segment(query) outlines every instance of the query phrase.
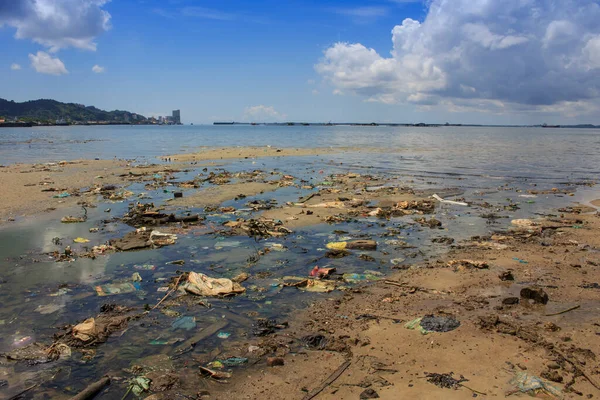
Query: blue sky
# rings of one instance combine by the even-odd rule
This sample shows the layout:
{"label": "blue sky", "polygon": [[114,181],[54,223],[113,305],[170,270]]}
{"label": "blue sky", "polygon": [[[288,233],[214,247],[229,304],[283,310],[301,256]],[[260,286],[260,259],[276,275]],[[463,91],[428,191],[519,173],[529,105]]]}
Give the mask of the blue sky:
{"label": "blue sky", "polygon": [[1,97],[19,101],[42,98],[93,105],[105,109],[124,109],[147,115],[162,115],[180,107],[184,122],[209,123],[215,120],[280,121],[310,121],[500,123],[518,124],[587,122],[600,123],[597,114],[600,94],[600,8],[595,0],[369,0],[362,1],[116,0],[0,0]]}

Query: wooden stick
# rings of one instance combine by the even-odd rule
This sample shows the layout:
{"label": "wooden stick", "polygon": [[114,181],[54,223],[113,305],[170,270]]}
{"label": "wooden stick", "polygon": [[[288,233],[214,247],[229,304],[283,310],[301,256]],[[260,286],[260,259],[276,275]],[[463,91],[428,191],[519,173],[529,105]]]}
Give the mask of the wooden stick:
{"label": "wooden stick", "polygon": [[581,306],[579,305],[575,305],[577,306],[574,306],[565,310],[559,312],[547,314],[544,315],[546,316],[554,316],[566,313],[580,308]]}
{"label": "wooden stick", "polygon": [[110,383],[110,378],[107,376],[96,382],[91,384],[85,389],[81,392],[70,399],[71,400],[86,400],[93,399],[104,387]]}
{"label": "wooden stick", "polygon": [[157,308],[160,304],[176,290],[177,290],[179,283],[183,275],[183,274],[179,276],[175,284],[175,287],[164,296],[151,310],[153,310]]}
{"label": "wooden stick", "polygon": [[22,395],[23,395],[33,389],[40,385],[39,383],[31,386],[30,386],[19,393],[9,398],[8,400],[13,400],[20,399]]}
{"label": "wooden stick", "polygon": [[392,281],[386,280],[385,279],[384,283],[387,284],[396,286],[405,288],[406,287],[404,283],[400,283]]}
{"label": "wooden stick", "polygon": [[334,372],[318,387],[305,396],[302,400],[310,400],[317,396],[321,392],[328,386],[332,384],[350,365],[352,361],[346,361]]}
{"label": "wooden stick", "polygon": [[579,366],[574,362],[568,358],[562,353],[555,348],[555,349],[552,350],[559,355],[567,362],[571,364],[575,369],[577,371],[584,377],[588,380],[588,382],[592,385],[597,389],[600,390],[600,385],[596,382]]}

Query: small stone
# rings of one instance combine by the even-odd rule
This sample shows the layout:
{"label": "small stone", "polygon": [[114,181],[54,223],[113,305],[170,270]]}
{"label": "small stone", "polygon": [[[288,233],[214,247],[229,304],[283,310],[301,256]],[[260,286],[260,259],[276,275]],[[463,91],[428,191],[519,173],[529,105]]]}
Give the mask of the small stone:
{"label": "small stone", "polygon": [[283,366],[285,363],[284,359],[280,357],[268,357],[267,360],[267,366],[271,367],[278,366]]}
{"label": "small stone", "polygon": [[545,379],[549,380],[553,382],[561,383],[563,380],[563,378],[558,371],[554,370],[548,370],[550,371],[546,371],[542,372],[540,376]]}
{"label": "small stone", "polygon": [[520,296],[525,299],[533,300],[534,303],[544,304],[544,305],[548,303],[549,298],[546,292],[542,288],[536,287],[530,286],[532,287],[527,287],[523,288],[520,292]]}
{"label": "small stone", "polygon": [[502,300],[502,304],[507,305],[512,305],[519,304],[520,299],[517,297],[509,297]]}
{"label": "small stone", "polygon": [[503,271],[499,276],[500,280],[505,281],[514,281],[514,276],[512,273],[512,271]]}
{"label": "small stone", "polygon": [[365,390],[360,394],[360,400],[369,399],[379,398],[380,397],[376,391],[373,389],[369,388]]}

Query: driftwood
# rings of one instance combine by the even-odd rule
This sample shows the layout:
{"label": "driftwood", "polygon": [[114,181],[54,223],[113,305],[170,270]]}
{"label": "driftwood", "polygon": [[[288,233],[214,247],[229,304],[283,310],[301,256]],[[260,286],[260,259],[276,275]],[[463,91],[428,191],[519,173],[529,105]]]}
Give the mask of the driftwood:
{"label": "driftwood", "polygon": [[71,400],[89,400],[94,398],[104,387],[110,383],[110,378],[107,376],[96,382],[91,384],[85,389],[81,392],[70,399]]}
{"label": "driftwood", "polygon": [[327,387],[333,383],[350,365],[352,361],[346,361],[334,372],[319,386],[305,396],[302,400],[310,400],[317,396],[320,393]]}

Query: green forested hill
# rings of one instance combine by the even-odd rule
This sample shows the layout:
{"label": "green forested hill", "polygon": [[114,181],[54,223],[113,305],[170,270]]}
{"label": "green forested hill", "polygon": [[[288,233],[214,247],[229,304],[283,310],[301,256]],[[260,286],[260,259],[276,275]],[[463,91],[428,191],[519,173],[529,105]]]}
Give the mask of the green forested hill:
{"label": "green forested hill", "polygon": [[43,99],[24,102],[20,103],[3,99],[0,99],[0,116],[9,119],[16,118],[28,121],[53,121],[61,119],[69,121],[85,122],[90,121],[123,122],[143,122],[147,120],[144,116],[126,111],[121,111],[117,110],[108,112],[95,107],[72,103],[64,103],[48,99]]}

